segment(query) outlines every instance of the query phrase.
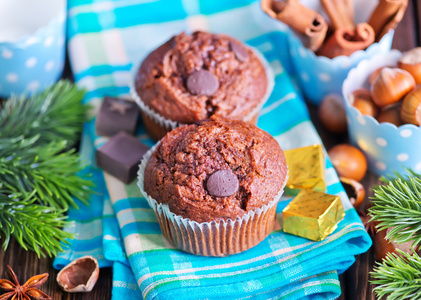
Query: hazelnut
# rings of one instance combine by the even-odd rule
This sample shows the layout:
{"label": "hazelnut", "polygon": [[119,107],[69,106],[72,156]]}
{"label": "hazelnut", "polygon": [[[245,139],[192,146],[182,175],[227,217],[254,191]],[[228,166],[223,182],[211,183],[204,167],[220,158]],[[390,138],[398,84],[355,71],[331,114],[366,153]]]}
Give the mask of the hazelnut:
{"label": "hazelnut", "polygon": [[377,69],[371,73],[368,80],[369,80],[369,84],[372,85],[372,84],[376,78],[377,78],[380,73],[381,70],[386,67],[393,68],[393,66],[385,66],[381,67]]}
{"label": "hazelnut", "polygon": [[398,67],[407,71],[412,75],[415,80],[416,84],[421,84],[421,47],[417,47],[417,48],[412,49],[404,53],[398,62]]}
{"label": "hazelnut", "polygon": [[401,255],[395,250],[398,249],[409,254],[413,255],[412,247],[413,245],[415,251],[419,251],[419,246],[415,245],[410,241],[402,243],[398,243],[395,241],[386,239],[386,235],[394,228],[388,228],[384,230],[376,230],[374,237],[374,241],[373,241],[376,259],[381,261],[385,258],[388,253],[396,253],[397,255]]}
{"label": "hazelnut", "polygon": [[339,176],[349,178],[354,180],[359,181],[363,178],[366,172],[367,168],[367,161],[363,153],[357,148],[353,146],[346,144],[340,144],[335,146],[328,151],[328,154],[334,167],[339,175]]}
{"label": "hazelnut", "polygon": [[[402,243],[397,243],[395,240],[391,240],[390,242],[394,247],[395,249],[399,249],[406,253],[413,254],[412,248],[413,244],[413,241],[410,241]],[[390,233],[389,232],[393,230],[395,228],[387,228],[386,231],[386,235]],[[418,247],[415,245],[413,246],[416,246],[415,249],[417,252]]]}
{"label": "hazelnut", "polygon": [[400,112],[400,116],[403,122],[416,125],[419,126],[421,125],[421,86],[419,87],[418,87],[407,95],[403,100]]}
{"label": "hazelnut", "polygon": [[363,88],[361,89],[355,90],[351,95],[351,101],[353,106],[358,109],[361,113],[361,114],[371,116],[375,118],[377,116],[379,109],[376,105],[372,100],[370,92],[368,89]]}
{"label": "hazelnut", "polygon": [[341,95],[333,94],[329,94],[324,98],[319,107],[318,114],[320,121],[325,129],[333,133],[344,133],[347,129],[346,114],[343,99]]}
{"label": "hazelnut", "polygon": [[401,120],[400,113],[401,108],[400,110],[401,104],[396,104],[398,105],[392,105],[385,108],[381,110],[377,117],[377,122],[382,123],[386,122],[391,123],[398,127],[402,125],[403,125],[402,118]]}
{"label": "hazelnut", "polygon": [[91,256],[85,256],[74,260],[66,266],[58,273],[57,277],[57,281],[59,285],[64,291],[69,292],[88,292],[92,290],[98,278],[99,274],[99,268],[97,260]]}
{"label": "hazelnut", "polygon": [[383,107],[397,102],[408,93],[415,88],[415,81],[411,74],[404,70],[396,68],[390,68],[386,67],[381,70],[380,73],[373,82],[370,89],[372,98],[376,105]]}
{"label": "hazelnut", "polygon": [[363,185],[357,181],[349,178],[344,177],[340,177],[340,180],[349,198],[352,205],[356,208],[360,206],[363,202],[365,198],[365,190]]}
{"label": "hazelnut", "polygon": [[375,256],[377,260],[381,261],[385,258],[388,253],[396,253],[395,247],[385,238],[386,234],[386,230],[384,230],[378,231],[376,228],[375,231],[373,239],[373,244]]}

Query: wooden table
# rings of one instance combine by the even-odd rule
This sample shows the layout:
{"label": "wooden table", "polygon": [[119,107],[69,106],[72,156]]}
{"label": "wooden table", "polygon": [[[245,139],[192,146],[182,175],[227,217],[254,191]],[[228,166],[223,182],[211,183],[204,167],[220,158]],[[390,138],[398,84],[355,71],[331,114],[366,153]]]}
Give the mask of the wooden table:
{"label": "wooden table", "polygon": [[[55,300],[58,299],[78,299],[93,300],[97,299],[102,300],[111,298],[112,280],[112,272],[111,268],[105,268],[101,269],[99,278],[97,283],[93,290],[89,293],[81,293],[71,294],[63,292],[58,286],[55,279],[58,272],[52,266],[53,258],[38,258],[35,253],[28,252],[21,248],[17,242],[13,240],[6,251],[0,249],[0,278],[4,278],[6,265],[10,265],[15,271],[21,284],[30,277],[34,275],[46,272],[50,274],[50,279],[40,288]],[[372,290],[372,286],[368,283],[369,273],[372,269],[374,261],[374,257],[372,249],[367,252],[358,256],[356,262],[345,273],[340,275],[342,294],[339,299],[353,300],[370,299],[375,299]],[[392,47],[404,51],[420,45],[421,37],[421,3],[417,3],[418,0],[409,0],[409,4],[404,18],[396,30]],[[322,139],[325,146],[328,150],[333,146],[339,143],[346,143],[348,140],[347,135],[333,135],[325,131],[319,123],[317,115],[317,109],[314,105],[309,105],[309,109],[312,120]],[[375,175],[368,173],[364,178],[363,183],[367,190],[376,183],[378,183],[378,179]],[[366,206],[368,198],[373,193],[369,192],[365,201]],[[4,241],[0,240],[0,245]]]}

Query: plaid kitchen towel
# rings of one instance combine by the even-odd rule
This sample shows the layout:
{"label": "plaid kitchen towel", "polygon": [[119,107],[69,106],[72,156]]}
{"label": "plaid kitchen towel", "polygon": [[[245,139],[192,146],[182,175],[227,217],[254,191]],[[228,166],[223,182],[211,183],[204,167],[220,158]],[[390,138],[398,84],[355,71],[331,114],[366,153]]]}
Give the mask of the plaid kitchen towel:
{"label": "plaid kitchen towel", "polygon": [[[56,268],[60,268],[80,255],[91,254],[98,258],[101,266],[113,266],[113,299],[243,299],[247,298],[266,299],[335,299],[341,292],[338,274],[345,271],[355,260],[355,256],[368,250],[371,241],[346,195],[330,162],[326,159],[326,176],[327,192],[341,197],[346,213],[335,232],[321,242],[315,242],[278,231],[272,233],[256,247],[242,253],[222,258],[195,256],[175,249],[163,238],[154,214],[134,183],[126,185],[95,167],[93,158],[95,149],[106,143],[106,138],[95,135],[94,126],[95,114],[104,96],[128,96],[132,71],[149,52],[180,31],[191,32],[198,29],[231,35],[254,47],[264,55],[275,75],[275,88],[259,116],[258,126],[272,134],[284,150],[322,142],[311,122],[304,102],[292,83],[288,74],[291,69],[287,41],[287,29],[261,12],[258,1],[247,0],[68,0],[68,46],[71,65],[76,83],[87,90],[85,101],[95,107],[92,120],[85,124],[80,151],[85,162],[90,162],[97,191],[87,206],[80,205],[81,210],[70,210],[69,217],[74,223],[66,229],[76,234],[70,247],[53,261]],[[140,125],[137,137],[146,143],[153,144]],[[284,199],[277,205],[278,216],[291,199]]]}

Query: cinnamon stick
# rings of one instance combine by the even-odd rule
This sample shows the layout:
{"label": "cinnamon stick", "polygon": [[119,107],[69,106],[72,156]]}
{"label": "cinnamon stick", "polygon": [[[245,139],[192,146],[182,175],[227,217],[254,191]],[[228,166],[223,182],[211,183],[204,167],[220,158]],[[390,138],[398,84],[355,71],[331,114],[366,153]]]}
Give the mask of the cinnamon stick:
{"label": "cinnamon stick", "polygon": [[337,29],[329,39],[322,46],[317,53],[317,55],[325,56],[329,58],[333,58],[337,56],[343,55],[348,56],[356,51],[365,49],[374,42],[375,38],[375,34],[373,28],[369,24],[365,23],[361,23],[356,26],[354,30],[346,29]]}
{"label": "cinnamon stick", "polygon": [[323,6],[331,21],[334,30],[339,29],[347,29],[354,30],[355,26],[353,21],[354,13],[353,1],[349,0],[321,0]]}
{"label": "cinnamon stick", "polygon": [[284,23],[294,30],[302,34],[303,36],[303,45],[315,52],[321,45],[325,38],[328,26],[326,22],[322,16],[313,10],[304,6],[297,0],[261,0],[261,6],[263,11],[273,18],[278,20]]}
{"label": "cinnamon stick", "polygon": [[375,31],[376,37],[376,42],[380,40],[390,29],[395,28],[402,19],[405,13],[408,4],[408,0],[379,0],[379,2],[375,9],[371,15],[367,23],[371,25]]}

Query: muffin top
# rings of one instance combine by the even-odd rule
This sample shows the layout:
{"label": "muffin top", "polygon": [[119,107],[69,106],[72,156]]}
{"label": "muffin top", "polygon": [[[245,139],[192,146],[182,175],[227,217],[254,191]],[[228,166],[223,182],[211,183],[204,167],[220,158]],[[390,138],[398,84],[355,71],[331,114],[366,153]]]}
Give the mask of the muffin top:
{"label": "muffin top", "polygon": [[287,166],[283,152],[278,144],[271,135],[251,124],[236,120],[229,120],[214,117],[198,124],[185,125],[170,132],[163,138],[146,165],[144,180],[144,189],[151,197],[160,203],[167,203],[171,212],[198,222],[206,222],[231,219],[242,216],[248,212],[271,202],[285,185],[287,176]]}
{"label": "muffin top", "polygon": [[212,115],[242,119],[250,113],[261,103],[266,92],[268,82],[265,70],[261,62],[254,52],[239,41],[225,35],[208,33],[197,31],[190,35],[182,33],[174,37],[148,55],[142,63],[135,78],[135,87],[138,94],[144,103],[156,112],[168,119],[182,123],[192,123],[207,119]]}

